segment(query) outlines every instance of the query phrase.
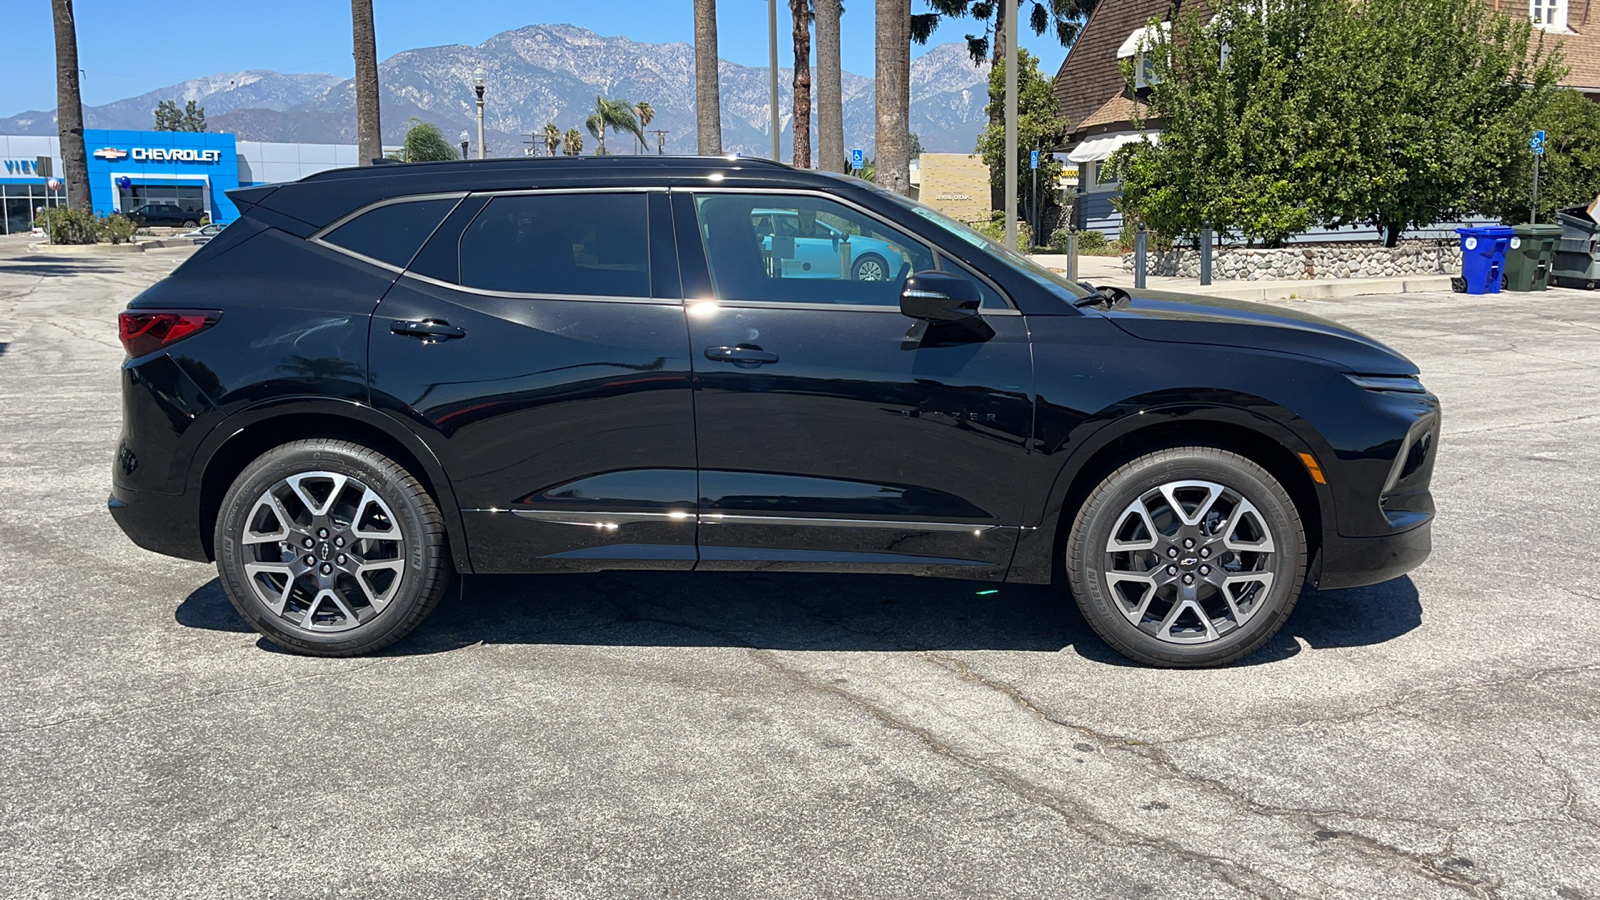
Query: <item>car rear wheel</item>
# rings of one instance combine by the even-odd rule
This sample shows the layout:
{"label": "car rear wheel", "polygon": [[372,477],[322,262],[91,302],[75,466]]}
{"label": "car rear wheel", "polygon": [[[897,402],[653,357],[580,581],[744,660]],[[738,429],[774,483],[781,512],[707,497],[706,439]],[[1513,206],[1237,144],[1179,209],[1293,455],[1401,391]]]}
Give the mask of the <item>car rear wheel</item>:
{"label": "car rear wheel", "polygon": [[1204,667],[1233,662],[1258,648],[1278,631],[1297,602],[1305,577],[1306,539],[1300,516],[1285,490],[1265,469],[1244,456],[1216,448],[1194,446],[1166,449],[1137,457],[1110,474],[1090,494],[1071,526],[1066,563],[1071,588],[1085,617],[1099,635],[1123,655],[1146,664],[1169,667]]}
{"label": "car rear wheel", "polygon": [[852,270],[852,279],[856,281],[883,281],[889,279],[888,263],[882,257],[872,253],[868,253],[859,258],[855,263]]}
{"label": "car rear wheel", "polygon": [[288,650],[316,656],[351,656],[377,651],[403,638],[434,609],[446,588],[450,569],[442,518],[428,493],[403,467],[373,450],[347,441],[315,439],[291,442],[268,451],[245,468],[224,497],[215,528],[216,559],[221,583],[240,614],[267,639]]}
{"label": "car rear wheel", "polygon": [[182,227],[192,229],[198,227],[198,222],[193,220],[187,220],[182,223]]}

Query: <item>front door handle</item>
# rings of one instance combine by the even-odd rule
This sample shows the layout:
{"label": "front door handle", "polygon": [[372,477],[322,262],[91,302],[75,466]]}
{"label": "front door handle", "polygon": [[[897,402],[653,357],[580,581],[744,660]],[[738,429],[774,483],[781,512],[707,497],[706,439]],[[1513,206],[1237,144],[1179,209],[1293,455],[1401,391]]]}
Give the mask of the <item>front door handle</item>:
{"label": "front door handle", "polygon": [[433,343],[467,336],[464,328],[451,325],[445,321],[434,319],[427,319],[418,321],[394,321],[391,326],[391,332],[398,335],[422,338],[425,343]]}
{"label": "front door handle", "polygon": [[777,354],[765,351],[761,347],[751,344],[741,344],[732,347],[726,346],[709,347],[703,352],[706,358],[713,361],[730,362],[742,368],[750,368],[780,361]]}

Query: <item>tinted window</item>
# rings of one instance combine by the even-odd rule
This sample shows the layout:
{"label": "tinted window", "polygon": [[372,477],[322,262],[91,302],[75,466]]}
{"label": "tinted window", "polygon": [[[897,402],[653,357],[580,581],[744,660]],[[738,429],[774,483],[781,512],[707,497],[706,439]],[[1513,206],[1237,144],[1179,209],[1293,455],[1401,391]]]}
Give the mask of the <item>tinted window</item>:
{"label": "tinted window", "polygon": [[406,266],[419,248],[457,201],[456,197],[395,203],[377,207],[365,212],[326,235],[322,240],[353,252],[402,268]]}
{"label": "tinted window", "polygon": [[494,198],[464,232],[460,247],[461,284],[468,287],[509,292],[631,297],[650,297],[647,193],[582,193],[509,196]]}
{"label": "tinted window", "polygon": [[908,273],[935,267],[928,247],[843,204],[817,197],[771,195],[707,194],[696,197],[698,217],[716,292],[721,300],[898,306],[900,287]]}

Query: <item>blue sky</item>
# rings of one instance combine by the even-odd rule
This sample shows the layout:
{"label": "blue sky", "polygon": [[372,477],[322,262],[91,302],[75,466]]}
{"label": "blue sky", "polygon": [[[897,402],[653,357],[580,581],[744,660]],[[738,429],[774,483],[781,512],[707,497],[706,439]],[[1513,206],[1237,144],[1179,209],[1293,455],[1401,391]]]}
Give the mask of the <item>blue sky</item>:
{"label": "blue sky", "polygon": [[[125,0],[75,0],[83,97],[90,106],[122,99],[197,76],[256,68],[351,75],[349,3],[344,0],[188,0],[184,2],[130,3]],[[379,58],[409,49],[446,44],[477,44],[497,33],[531,24],[570,23],[606,34],[653,42],[692,42],[692,0],[604,0],[558,3],[547,0],[472,0],[465,2],[374,0]],[[6,78],[0,81],[0,115],[55,107],[53,31],[49,0],[6,0]],[[720,54],[736,63],[764,67],[767,63],[766,0],[718,0]],[[845,0],[846,13],[840,28],[844,69],[870,77],[872,70],[873,0]],[[1048,33],[1041,38],[1028,33],[1023,44],[1040,56],[1046,71],[1053,74],[1065,54]],[[945,23],[928,45],[961,40],[974,23],[966,20]],[[780,54],[790,28],[786,0],[779,0]],[[924,11],[923,0],[914,0],[914,10]]]}

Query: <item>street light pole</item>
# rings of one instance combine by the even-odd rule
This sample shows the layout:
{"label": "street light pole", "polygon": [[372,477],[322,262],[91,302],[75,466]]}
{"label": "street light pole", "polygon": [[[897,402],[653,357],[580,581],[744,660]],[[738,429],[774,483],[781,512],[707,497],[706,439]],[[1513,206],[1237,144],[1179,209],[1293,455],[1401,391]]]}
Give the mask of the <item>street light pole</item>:
{"label": "street light pole", "polygon": [[777,30],[777,0],[769,0],[769,14],[768,19],[769,35],[770,91],[770,119],[772,159],[779,162],[780,154],[780,139],[778,55]]}
{"label": "street light pole", "polygon": [[1004,106],[1005,128],[1005,166],[1004,179],[1005,201],[1005,245],[1013,251],[1017,250],[1018,132],[1018,71],[1017,36],[1020,30],[1018,26],[1018,0],[1002,0],[1006,3],[1005,40],[1005,102]]}
{"label": "street light pole", "polygon": [[483,69],[480,67],[475,70],[474,79],[476,98],[478,142],[477,154],[479,159],[484,159],[486,154],[484,128],[484,108],[485,74]]}

